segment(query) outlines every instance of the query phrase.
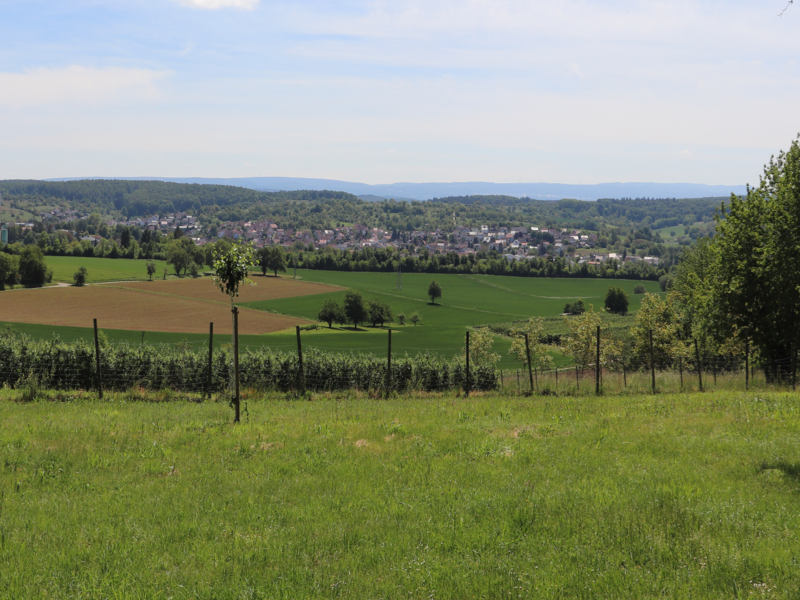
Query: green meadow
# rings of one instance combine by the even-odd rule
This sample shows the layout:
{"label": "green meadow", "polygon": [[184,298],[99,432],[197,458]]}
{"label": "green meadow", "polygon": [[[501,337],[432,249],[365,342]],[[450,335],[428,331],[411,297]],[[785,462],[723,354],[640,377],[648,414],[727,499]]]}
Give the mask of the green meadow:
{"label": "green meadow", "polygon": [[[460,352],[463,347],[466,327],[525,319],[531,316],[554,317],[561,313],[566,303],[582,298],[587,305],[593,304],[596,311],[602,309],[608,287],[616,284],[629,294],[631,312],[637,310],[643,296],[633,294],[633,288],[641,282],[649,292],[658,293],[658,282],[616,281],[588,279],[559,279],[453,275],[407,274],[402,275],[402,290],[396,290],[396,275],[392,273],[363,273],[298,270],[298,276],[308,281],[327,283],[360,290],[366,299],[389,302],[395,314],[404,313],[407,317],[416,311],[422,318],[419,325],[393,326],[393,352],[414,354],[424,350],[450,355]],[[386,351],[386,342],[364,334],[341,329],[339,334],[308,336],[305,344],[323,349],[382,353]],[[327,297],[342,301],[342,292],[247,303],[242,306],[315,320],[320,306]],[[495,347],[502,357],[499,367],[509,369],[519,368],[519,363],[507,354],[510,342],[507,338],[497,337]],[[442,285],[443,297],[433,306],[426,295],[428,286],[434,278]],[[286,343],[287,334],[267,334],[262,337],[277,344]],[[569,360],[554,351],[553,355],[558,366],[569,364]]]}
{"label": "green meadow", "polygon": [[[59,282],[72,283],[74,274],[81,266],[85,266],[88,272],[87,283],[133,280],[147,280],[146,260],[116,259],[88,257],[56,256],[47,256],[45,260],[49,268],[53,270],[53,282]],[[153,261],[156,265],[157,269],[155,277],[162,278],[164,269],[169,269],[172,276],[174,273],[165,261]]]}
{"label": "green meadow", "polygon": [[790,393],[723,393],[599,397],[409,397],[377,401],[353,395],[311,397],[311,401],[287,401],[275,396],[249,396],[241,425],[231,425],[232,412],[225,402],[194,403],[171,395],[108,394],[106,402],[92,402],[88,395],[53,393],[29,403],[19,402],[20,392],[0,391],[0,592],[0,598],[230,599],[293,598],[583,598],[797,598],[799,588],[800,398]]}

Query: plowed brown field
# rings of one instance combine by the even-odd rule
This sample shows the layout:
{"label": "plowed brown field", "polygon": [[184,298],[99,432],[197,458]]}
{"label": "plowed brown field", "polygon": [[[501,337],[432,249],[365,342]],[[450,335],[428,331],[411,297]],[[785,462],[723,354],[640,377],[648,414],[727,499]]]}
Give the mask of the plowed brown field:
{"label": "plowed brown field", "polygon": [[[215,332],[230,334],[232,330],[230,306],[226,296],[217,290],[214,302],[178,294],[145,293],[140,290],[98,285],[80,288],[68,287],[5,291],[0,293],[0,321],[82,327],[92,327],[94,317],[101,328],[128,330],[191,333],[207,333],[209,322],[214,322]],[[240,307],[239,329],[241,334],[260,334],[282,330],[308,321]],[[180,280],[175,283],[203,283],[214,291],[210,278],[196,280]],[[326,292],[332,288],[321,286]],[[157,283],[167,284],[171,281]]]}
{"label": "plowed brown field", "polygon": [[[236,301],[242,303],[332,292],[343,288],[322,284],[258,275],[251,275],[251,279],[255,282],[255,286],[248,285],[240,287],[240,294]],[[228,304],[228,297],[215,287],[210,277],[194,279],[179,279],[173,280],[129,282],[109,284],[113,286],[211,301]]]}

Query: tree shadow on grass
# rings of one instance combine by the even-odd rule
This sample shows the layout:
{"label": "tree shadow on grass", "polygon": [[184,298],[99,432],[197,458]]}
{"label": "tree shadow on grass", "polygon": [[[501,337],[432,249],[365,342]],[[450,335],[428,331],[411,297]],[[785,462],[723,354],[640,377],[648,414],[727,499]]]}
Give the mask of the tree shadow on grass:
{"label": "tree shadow on grass", "polygon": [[763,461],[759,470],[763,472],[774,470],[783,472],[785,476],[792,478],[795,482],[800,482],[800,463],[796,462],[792,463],[782,459],[771,461]]}

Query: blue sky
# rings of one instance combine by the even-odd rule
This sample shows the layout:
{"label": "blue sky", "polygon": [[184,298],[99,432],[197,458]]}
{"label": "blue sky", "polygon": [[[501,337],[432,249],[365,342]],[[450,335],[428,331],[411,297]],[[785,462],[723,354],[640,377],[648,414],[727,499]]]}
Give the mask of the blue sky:
{"label": "blue sky", "polygon": [[212,0],[0,0],[0,179],[79,176],[320,177],[373,183],[439,181],[467,181],[593,183],[615,181],[689,182],[715,184],[756,183],[764,163],[800,133],[800,3],[778,16],[787,0],[694,2],[459,0],[332,1]]}

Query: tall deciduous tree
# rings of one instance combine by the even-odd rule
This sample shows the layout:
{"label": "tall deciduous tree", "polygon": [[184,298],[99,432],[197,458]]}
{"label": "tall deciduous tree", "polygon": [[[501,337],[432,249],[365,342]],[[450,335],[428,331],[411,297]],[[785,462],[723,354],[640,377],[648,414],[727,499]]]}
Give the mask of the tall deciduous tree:
{"label": "tall deciduous tree", "polygon": [[358,324],[364,321],[368,315],[364,300],[360,292],[359,291],[350,289],[345,292],[344,301],[344,308],[348,321],[352,322],[355,328],[358,329]]}
{"label": "tall deciduous tree", "polygon": [[613,286],[608,289],[608,290],[605,300],[605,307],[610,313],[625,315],[628,311],[629,302],[626,292],[619,287]]}
{"label": "tall deciduous tree", "polygon": [[434,304],[436,303],[436,300],[442,297],[442,289],[439,283],[435,279],[429,284],[428,295],[431,299],[431,303]]}
{"label": "tall deciduous tree", "polygon": [[346,322],[347,318],[343,306],[331,298],[327,298],[323,303],[318,312],[318,320],[322,322],[327,322],[331,329],[333,323],[342,324]]}

